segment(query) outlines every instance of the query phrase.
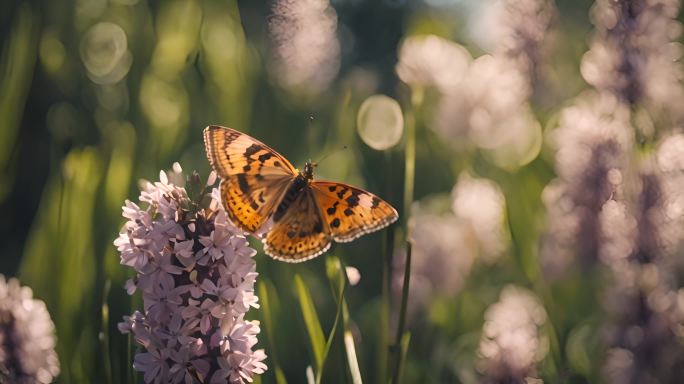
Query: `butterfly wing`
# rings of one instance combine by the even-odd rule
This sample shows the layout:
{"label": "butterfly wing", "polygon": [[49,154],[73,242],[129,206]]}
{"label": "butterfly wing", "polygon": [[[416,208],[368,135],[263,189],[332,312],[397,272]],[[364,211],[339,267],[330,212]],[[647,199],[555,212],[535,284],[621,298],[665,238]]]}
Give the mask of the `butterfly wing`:
{"label": "butterfly wing", "polygon": [[326,223],[329,227],[334,240],[338,242],[349,242],[365,234],[373,232],[385,227],[397,220],[398,216],[397,211],[389,204],[373,194],[368,192],[345,184],[322,181],[311,182],[311,187]]}
{"label": "butterfly wing", "polygon": [[315,195],[311,188],[307,186],[300,191],[278,220],[274,222],[273,226],[266,236],[264,243],[264,251],[270,256],[278,260],[289,262],[302,262],[313,258],[328,250],[331,244],[331,238],[329,230],[324,221],[315,200]]}
{"label": "butterfly wing", "polygon": [[223,205],[231,221],[247,232],[256,232],[274,211],[288,187],[296,175],[296,170],[289,161],[268,146],[247,135],[232,129],[218,126],[209,126],[204,131],[204,141],[208,159],[213,168],[222,179],[220,187]]}

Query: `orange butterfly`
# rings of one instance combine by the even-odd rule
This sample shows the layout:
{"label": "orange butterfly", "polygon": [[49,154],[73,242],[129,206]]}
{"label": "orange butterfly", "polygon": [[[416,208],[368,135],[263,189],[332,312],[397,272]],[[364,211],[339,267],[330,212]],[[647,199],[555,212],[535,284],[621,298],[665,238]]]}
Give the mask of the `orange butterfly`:
{"label": "orange butterfly", "polygon": [[341,183],[313,180],[313,170],[316,165],[308,161],[300,172],[284,157],[266,145],[247,135],[232,129],[218,126],[209,126],[204,131],[204,141],[209,162],[221,178],[220,190],[223,205],[231,221],[245,231],[253,233],[272,224],[272,228],[262,237],[265,252],[273,258],[288,262],[302,262],[313,258],[328,250],[333,240],[337,242],[349,242],[365,234],[384,228],[397,220],[398,214],[392,206],[369,192]]}

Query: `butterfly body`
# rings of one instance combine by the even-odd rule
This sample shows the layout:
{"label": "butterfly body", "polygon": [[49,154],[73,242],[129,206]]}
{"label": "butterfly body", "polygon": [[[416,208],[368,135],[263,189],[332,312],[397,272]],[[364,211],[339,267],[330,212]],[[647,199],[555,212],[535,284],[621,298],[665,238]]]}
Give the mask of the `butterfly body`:
{"label": "butterfly body", "polygon": [[309,183],[313,180],[313,164],[310,162],[306,162],[304,171],[299,173],[288,188],[273,217],[274,221],[277,222],[284,214],[290,206],[296,199],[298,195],[302,193],[304,189],[309,187]]}
{"label": "butterfly body", "polygon": [[265,252],[275,259],[291,262],[301,262],[317,256],[328,250],[332,242],[349,242],[364,234],[378,230],[394,222],[398,217],[396,210],[377,196],[357,188],[341,183],[314,180],[313,172],[316,164],[307,161],[302,172],[295,169],[287,159],[258,140],[232,129],[216,126],[209,126],[203,131],[208,158],[213,168],[222,179],[220,187],[222,203],[230,220],[244,231],[253,233],[266,232],[262,237]]}

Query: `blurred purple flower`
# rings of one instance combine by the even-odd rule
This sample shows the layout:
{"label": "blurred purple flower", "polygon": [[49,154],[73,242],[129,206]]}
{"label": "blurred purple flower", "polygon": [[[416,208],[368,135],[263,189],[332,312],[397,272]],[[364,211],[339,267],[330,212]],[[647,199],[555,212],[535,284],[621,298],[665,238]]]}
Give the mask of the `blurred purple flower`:
{"label": "blurred purple flower", "polygon": [[681,34],[682,26],[676,19],[680,8],[680,0],[598,0],[592,9],[592,20],[597,30],[590,49],[585,55],[582,62],[581,71],[584,78],[600,91],[609,91],[629,104],[643,103],[648,106],[665,109],[677,119],[684,116],[684,108],[681,102],[684,98],[684,89],[680,86],[684,75],[680,62],[683,47],[676,41]]}
{"label": "blurred purple flower", "polygon": [[681,175],[684,174],[684,152],[678,150],[682,139],[681,135],[673,135],[662,141],[656,153],[655,162],[645,161],[638,176],[632,208],[624,214],[633,224],[633,230],[623,237],[622,243],[626,245],[622,257],[607,260],[615,281],[606,294],[605,306],[612,320],[607,326],[609,350],[603,372],[609,383],[648,383],[675,382],[684,375],[684,333],[680,327],[684,322],[684,290],[678,289],[677,274],[682,272],[681,263],[677,256],[684,239],[684,229],[681,203],[684,191]]}
{"label": "blurred purple flower", "polygon": [[538,155],[541,141],[541,128],[533,114],[528,102],[531,92],[529,78],[507,58],[500,55],[483,55],[471,62],[462,80],[456,86],[444,90],[438,105],[433,124],[437,132],[454,146],[458,148],[476,145],[495,165],[506,168],[514,168],[527,164]]}
{"label": "blurred purple flower", "polygon": [[487,262],[494,262],[508,246],[508,234],[505,228],[506,203],[503,193],[497,184],[490,180],[482,178],[475,178],[463,173],[452,190],[452,209],[457,217],[469,223],[478,241],[480,256]]}
{"label": "blurred purple flower", "polygon": [[556,14],[556,9],[553,0],[497,0],[484,3],[481,17],[475,19],[473,30],[474,38],[481,41],[482,45],[496,55],[507,58],[532,81],[536,78],[547,49],[549,41],[548,36],[552,21]]}
{"label": "blurred purple flower", "polygon": [[626,154],[632,149],[632,135],[629,123],[630,111],[614,97],[608,94],[587,94],[574,106],[564,109],[561,114],[559,126],[550,136],[551,144],[557,149],[555,167],[558,178],[545,188],[542,197],[547,209],[548,231],[543,243],[541,255],[543,269],[551,275],[559,275],[567,271],[572,264],[585,268],[590,267],[600,260],[602,252],[609,252],[602,248],[602,240],[606,230],[615,231],[612,225],[627,225],[626,221],[605,222],[613,216],[601,213],[606,203],[619,197],[629,160]]}
{"label": "blurred purple flower", "polygon": [[458,86],[465,75],[469,64],[472,60],[470,53],[462,46],[458,44],[434,35],[409,36],[401,44],[399,51],[399,60],[395,69],[398,76],[405,83],[413,87],[434,87],[441,91],[448,91]]}
{"label": "blurred purple flower", "polygon": [[[130,294],[137,288],[143,291],[144,312],[136,312],[119,324],[120,332],[133,334],[137,343],[146,349],[136,356],[133,365],[136,370],[143,372],[145,381],[172,383],[203,381],[240,383],[251,382],[254,375],[263,373],[267,368],[263,361],[266,357],[262,350],[253,350],[260,330],[257,321],[243,320],[250,307],[258,308],[258,300],[254,292],[256,273],[253,257],[256,253],[241,234],[228,222],[217,198],[220,194],[210,190],[210,186],[193,186],[203,191],[196,201],[191,201],[185,189],[173,183],[183,178],[181,167],[174,163],[174,173],[171,178],[161,171],[160,182],[146,184],[140,198],[147,206],[142,208],[128,200],[123,208],[124,217],[128,219],[115,243],[121,254],[121,263],[136,269],[137,276],[126,284]],[[188,183],[197,182],[194,176]]]}
{"label": "blurred purple flower", "polygon": [[334,8],[330,6],[328,0],[278,0],[273,7],[273,13],[268,24],[270,36],[272,41],[274,61],[271,67],[273,73],[282,85],[308,93],[317,94],[327,88],[338,72],[340,64],[340,44],[336,35],[337,31],[337,16]]}
{"label": "blurred purple flower", "polygon": [[501,143],[499,138],[504,137],[510,117],[518,114],[527,107],[526,101],[529,95],[529,89],[526,78],[512,65],[507,60],[497,56],[484,55],[471,62],[463,76],[463,80],[454,87],[447,89],[440,103],[437,116],[436,125],[438,132],[451,141],[460,141],[464,138],[468,139],[478,145],[489,147],[498,147]]}
{"label": "blurred purple flower", "polygon": [[60,365],[55,349],[56,342],[54,325],[43,301],[33,298],[33,294],[30,288],[20,286],[19,280],[12,278],[8,280],[0,274],[0,383],[51,383],[60,374]]}
{"label": "blurred purple flower", "polygon": [[441,88],[442,97],[439,103],[433,124],[438,133],[459,148],[473,145],[479,148],[490,161],[502,168],[514,169],[530,162],[537,156],[541,147],[541,127],[532,112],[529,102],[539,67],[542,65],[548,32],[555,10],[551,0],[526,0],[522,1],[500,0],[483,5],[484,12],[476,28],[476,36],[487,36],[492,43],[490,53],[468,61],[464,69],[460,59],[451,71],[457,72],[459,81]]}
{"label": "blurred purple flower", "polygon": [[548,350],[548,342],[545,337],[541,335],[540,329],[546,321],[546,312],[536,296],[528,290],[514,286],[506,286],[501,292],[499,301],[493,304],[486,310],[484,323],[478,352],[480,356],[479,368],[484,376],[483,383],[519,383],[526,382],[536,374],[537,363],[543,359]]}
{"label": "blurred purple flower", "polygon": [[[462,174],[453,189],[451,196],[438,196],[414,203],[409,224],[410,240],[412,244],[412,257],[409,310],[412,315],[420,309],[428,307],[433,297],[453,297],[465,283],[474,262],[480,257],[485,263],[495,262],[508,246],[508,233],[504,227],[505,211],[505,199],[498,185],[490,180]],[[399,295],[403,284],[403,273],[405,254],[403,250],[395,258],[395,270],[393,284],[394,293]]]}

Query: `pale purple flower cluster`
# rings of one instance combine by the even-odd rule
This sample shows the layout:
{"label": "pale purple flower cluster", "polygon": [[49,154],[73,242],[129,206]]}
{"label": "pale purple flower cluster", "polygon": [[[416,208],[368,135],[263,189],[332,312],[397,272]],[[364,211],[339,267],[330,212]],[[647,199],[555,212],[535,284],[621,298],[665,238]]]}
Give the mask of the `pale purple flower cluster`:
{"label": "pale purple flower cluster", "polygon": [[60,374],[60,365],[55,349],[56,342],[55,333],[55,327],[51,319],[44,302],[33,298],[33,294],[30,288],[21,286],[18,280],[13,278],[6,280],[4,276],[0,274],[0,383],[51,383]]}
{"label": "pale purple flower cluster", "polygon": [[[541,260],[544,270],[551,276],[558,276],[567,272],[570,266],[575,265],[584,268],[592,266],[607,253],[615,253],[614,249],[603,247],[602,238],[617,230],[607,219],[606,212],[619,212],[614,209],[615,200],[621,193],[629,159],[627,153],[632,149],[632,138],[629,123],[630,114],[628,109],[610,94],[588,94],[575,105],[561,111],[559,128],[550,134],[551,144],[556,148],[556,170],[558,178],[545,188],[542,197],[547,209],[548,230],[542,246]],[[607,203],[612,210],[603,210]]]}
{"label": "pale purple flower cluster", "polygon": [[[414,316],[430,305],[431,300],[437,297],[452,297],[458,293],[465,283],[474,263],[479,259],[485,263],[494,263],[508,247],[509,235],[504,226],[506,205],[504,196],[498,185],[491,180],[473,177],[462,173],[450,196],[435,196],[414,203],[409,224],[412,247],[412,257],[410,289],[409,314]],[[403,284],[403,273],[406,253],[402,250],[394,259],[395,269],[393,276],[392,287],[395,294],[400,295]]]}
{"label": "pale purple flower cluster", "polygon": [[581,70],[585,79],[600,91],[606,91],[617,95],[629,104],[643,103],[668,110],[681,118],[684,111],[680,102],[684,97],[684,90],[679,83],[684,76],[680,62],[682,49],[680,44],[676,42],[682,31],[682,25],[676,20],[680,6],[680,0],[598,0],[592,10],[592,20],[597,30],[590,49],[583,58]]}
{"label": "pale purple flower cluster", "polygon": [[338,73],[340,65],[340,43],[336,35],[337,31],[337,15],[334,9],[327,0],[277,0],[273,7],[273,13],[269,20],[269,33],[272,41],[274,61],[270,67],[271,71],[283,86],[315,95],[326,89]]}
{"label": "pale purple flower cluster", "polygon": [[410,36],[403,40],[399,49],[398,56],[399,60],[395,69],[398,76],[402,81],[412,87],[433,87],[441,91],[447,92],[456,87],[462,80],[472,59],[470,53],[461,45],[435,35],[422,35],[420,36]]}
{"label": "pale purple flower cluster", "polygon": [[674,382],[684,374],[684,359],[683,355],[684,333],[681,329],[684,319],[684,290],[678,289],[677,281],[683,271],[681,261],[676,257],[684,239],[683,213],[684,189],[684,153],[682,149],[684,137],[680,134],[668,137],[659,145],[652,162],[645,162],[637,177],[634,202],[619,210],[611,222],[616,234],[603,240],[615,250],[620,250],[604,260],[613,272],[614,282],[607,294],[605,305],[613,320],[607,325],[609,349],[604,374],[608,382],[623,383]]}
{"label": "pale purple flower cluster", "polygon": [[482,17],[478,20],[475,33],[479,33],[478,40],[489,40],[484,45],[491,45],[491,51],[498,55],[506,57],[533,80],[535,78],[548,48],[548,36],[552,21],[556,13],[556,9],[553,0],[498,0],[485,3]]}
{"label": "pale purple flower cluster", "polygon": [[548,342],[540,330],[547,318],[546,312],[538,299],[531,291],[515,286],[509,285],[502,290],[499,301],[489,306],[485,313],[485,322],[483,328],[478,353],[480,355],[479,370],[484,374],[483,383],[519,383],[528,382],[536,375],[537,363],[543,359],[548,350]]}
{"label": "pale purple flower cluster", "polygon": [[[612,383],[639,383],[678,382],[684,373],[683,345],[684,295],[677,282],[683,270],[677,258],[684,238],[684,140],[680,134],[669,136],[658,145],[657,138],[665,135],[682,115],[681,101],[684,96],[684,89],[681,85],[682,69],[677,60],[681,55],[679,45],[673,42],[681,32],[681,24],[674,20],[679,10],[679,0],[598,0],[594,6],[592,15],[597,31],[590,49],[583,58],[581,75],[596,88],[584,101],[562,111],[559,128],[550,136],[558,149],[556,160],[557,179],[544,190],[544,199],[549,215],[549,232],[542,251],[543,263],[546,271],[567,271],[572,264],[586,267],[607,266],[614,280],[604,298],[604,306],[611,319],[604,324],[607,352],[603,372],[605,381]],[[635,157],[635,137],[652,146]]]}
{"label": "pale purple flower cluster", "polygon": [[[420,53],[432,60],[428,65],[414,65],[412,68],[430,70],[442,62],[453,62],[448,83],[439,85],[441,97],[433,125],[438,133],[457,147],[475,146],[493,163],[504,168],[516,168],[532,161],[539,154],[541,139],[541,126],[535,117],[529,103],[536,77],[537,68],[542,64],[545,41],[555,9],[552,2],[545,0],[528,0],[524,1],[495,1],[497,11],[491,11],[492,26],[497,26],[486,32],[496,34],[496,43],[491,52],[472,60],[457,47],[446,49],[447,44],[433,44],[432,51],[444,52],[440,61],[437,54],[426,56],[427,45]],[[404,54],[404,45],[396,71],[402,77],[402,69],[407,68],[410,56]],[[441,74],[449,66],[439,65],[440,78],[445,78]],[[421,78],[417,74],[412,78]]]}
{"label": "pale purple flower cluster", "polygon": [[123,207],[123,216],[128,219],[115,243],[121,255],[121,263],[136,270],[136,276],[125,284],[130,295],[137,290],[142,291],[144,310],[136,312],[119,324],[119,331],[132,334],[145,351],[136,355],[133,365],[135,369],[144,373],[145,382],[164,383],[236,383],[251,382],[254,375],[263,373],[267,368],[263,361],[266,357],[263,350],[253,350],[260,330],[258,321],[249,321],[244,318],[250,307],[258,308],[258,299],[254,293],[254,286],[257,275],[253,258],[257,251],[249,247],[247,240],[226,219],[225,213],[220,207],[220,196],[217,190],[209,188],[216,180],[212,173],[206,187],[199,182],[199,178],[195,173],[188,181],[188,190],[193,192],[192,199],[185,190],[168,179],[182,179],[181,167],[176,162],[173,174],[160,173],[160,182],[147,183],[140,195],[141,206],[128,200]]}

